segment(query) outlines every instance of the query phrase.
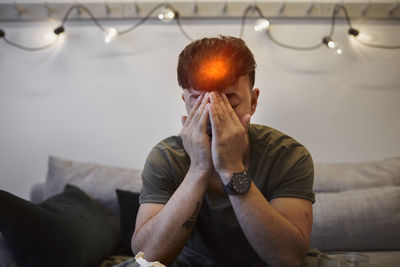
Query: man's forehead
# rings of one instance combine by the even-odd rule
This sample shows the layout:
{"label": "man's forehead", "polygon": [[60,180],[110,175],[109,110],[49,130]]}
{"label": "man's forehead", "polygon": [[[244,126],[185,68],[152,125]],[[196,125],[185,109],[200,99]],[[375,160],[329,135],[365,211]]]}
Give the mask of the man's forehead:
{"label": "man's forehead", "polygon": [[[228,87],[222,90],[217,91],[213,91],[211,92],[216,92],[225,94],[227,97],[231,97],[235,95],[237,95],[237,88]],[[201,95],[203,95],[207,93],[207,91],[202,90],[188,89],[184,89],[188,94],[196,96]]]}
{"label": "man's forehead", "polygon": [[[235,84],[231,86],[229,86],[221,90],[218,90],[218,92],[223,93],[229,98],[231,98],[239,95],[240,94],[240,90],[248,92],[249,88],[248,78],[246,74],[246,76],[241,76]],[[184,89],[184,91],[188,94],[192,96],[197,96],[205,94],[208,91],[204,90],[188,89]]]}

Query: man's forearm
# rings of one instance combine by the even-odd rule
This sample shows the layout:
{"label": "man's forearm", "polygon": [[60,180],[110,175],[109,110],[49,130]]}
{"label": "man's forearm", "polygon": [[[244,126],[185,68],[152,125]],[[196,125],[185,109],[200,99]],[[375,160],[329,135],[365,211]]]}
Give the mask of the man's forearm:
{"label": "man's forearm", "polygon": [[194,172],[189,171],[184,180],[167,203],[158,214],[152,218],[136,231],[132,239],[132,248],[134,252],[143,251],[147,260],[153,261],[157,260],[165,264],[171,263],[179,254],[195,225],[208,184],[207,174]]}
{"label": "man's forearm", "polygon": [[301,261],[304,257],[308,247],[308,238],[302,235],[298,228],[283,216],[271,206],[254,184],[252,184],[250,190],[244,195],[229,196],[234,210],[243,231],[249,242],[264,262],[269,264],[269,266],[300,266]]}

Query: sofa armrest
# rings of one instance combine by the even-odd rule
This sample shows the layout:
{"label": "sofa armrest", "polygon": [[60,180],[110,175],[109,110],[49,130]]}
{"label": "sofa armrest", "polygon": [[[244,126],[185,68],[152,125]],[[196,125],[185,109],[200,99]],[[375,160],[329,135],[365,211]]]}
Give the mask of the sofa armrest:
{"label": "sofa armrest", "polygon": [[45,199],[45,184],[44,182],[42,183],[37,183],[32,186],[30,193],[30,201],[35,204],[43,202]]}

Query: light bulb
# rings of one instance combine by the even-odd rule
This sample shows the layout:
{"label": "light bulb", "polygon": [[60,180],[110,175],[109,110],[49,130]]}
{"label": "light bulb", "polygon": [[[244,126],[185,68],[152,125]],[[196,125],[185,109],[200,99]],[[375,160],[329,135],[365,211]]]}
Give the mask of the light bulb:
{"label": "light bulb", "polygon": [[327,46],[332,49],[336,47],[336,43],[335,42],[331,40],[331,41],[328,42]]}
{"label": "light bulb", "polygon": [[360,33],[360,34],[356,36],[356,40],[357,39],[363,42],[369,42],[373,40],[372,36],[364,33]]}
{"label": "light bulb", "polygon": [[53,32],[49,32],[45,33],[42,37],[43,41],[49,43],[49,42],[53,42],[60,36],[58,35],[57,35]]}
{"label": "light bulb", "polygon": [[255,31],[259,32],[264,31],[268,29],[270,24],[269,20],[265,19],[260,19],[256,21],[254,28]]}
{"label": "light bulb", "polygon": [[164,8],[163,10],[158,16],[159,19],[165,22],[169,22],[173,20],[175,17],[175,11],[168,7]]}
{"label": "light bulb", "polygon": [[324,37],[323,39],[323,43],[329,48],[333,50],[337,55],[341,55],[343,54],[343,50],[340,44],[336,42],[335,42],[329,37]]}
{"label": "light bulb", "polygon": [[342,48],[336,48],[335,52],[337,53],[335,54],[342,55],[343,53],[343,52]]}
{"label": "light bulb", "polygon": [[107,43],[109,43],[117,38],[118,34],[117,30],[115,28],[111,27],[110,28],[106,28],[104,32],[104,41]]}

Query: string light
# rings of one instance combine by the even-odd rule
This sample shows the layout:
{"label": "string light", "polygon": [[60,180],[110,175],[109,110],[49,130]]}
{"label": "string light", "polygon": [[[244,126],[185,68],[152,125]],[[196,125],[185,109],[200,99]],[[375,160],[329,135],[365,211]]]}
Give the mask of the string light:
{"label": "string light", "polygon": [[353,36],[356,37],[358,36],[360,32],[358,30],[351,27],[350,27],[348,31],[348,34]]}
{"label": "string light", "polygon": [[[335,53],[340,55],[344,52],[340,45],[332,40],[332,37],[334,33],[336,17],[339,12],[343,10],[349,28],[347,33],[352,36],[361,44],[371,48],[390,49],[400,49],[400,45],[393,45],[375,44],[369,43],[371,37],[352,27],[350,18],[344,4],[337,4],[333,10],[331,28],[330,33],[324,38],[322,43],[320,42],[315,45],[306,47],[289,45],[279,41],[271,34],[271,20],[263,15],[260,8],[256,5],[251,5],[246,8],[243,14],[240,32],[241,39],[243,35],[245,21],[249,12],[257,12],[259,17],[254,27],[254,31],[265,32],[268,38],[275,44],[284,48],[301,51],[305,51],[316,50],[325,44],[329,48],[333,49]],[[86,12],[95,24],[104,34],[104,42],[109,43],[114,40],[119,36],[130,32],[137,28],[149,19],[153,13],[162,7],[163,9],[157,16],[159,19],[165,22],[169,22],[175,20],[181,32],[189,41],[194,41],[183,28],[180,22],[179,12],[174,9],[170,4],[164,2],[154,6],[146,16],[138,21],[138,22],[125,30],[119,31],[112,27],[108,28],[104,28],[87,7],[80,4],[77,4],[70,7],[63,18],[62,24],[53,31],[57,37],[65,32],[65,25],[71,12],[75,9]],[[37,51],[46,49],[52,46],[59,38],[48,38],[51,42],[45,45],[38,47],[27,47],[19,44],[7,39],[5,31],[0,28],[0,39],[4,40],[4,42],[17,48],[29,51]]]}
{"label": "string light", "polygon": [[166,6],[158,16],[158,19],[162,20],[164,22],[168,22],[166,23],[173,21],[175,17],[175,11],[168,6]]}
{"label": "string light", "polygon": [[117,38],[118,34],[117,30],[115,28],[111,27],[107,28],[106,27],[104,34],[104,41],[107,43],[109,43]]}
{"label": "string light", "polygon": [[54,33],[55,35],[59,35],[65,32],[65,29],[62,25],[60,26],[55,29],[54,28]]}
{"label": "string light", "polygon": [[242,18],[242,20],[240,32],[240,38],[242,38],[244,29],[245,22],[250,11],[259,13],[258,14],[260,19],[258,21],[263,22],[264,26],[266,26],[267,24],[266,22],[261,20],[266,20],[268,21],[268,25],[265,29],[264,31],[272,42],[281,47],[293,50],[302,51],[308,51],[315,50],[321,47],[323,44],[319,42],[316,45],[304,47],[294,46],[282,43],[275,38],[273,36],[270,31],[270,24],[271,26],[270,20],[266,19],[261,10],[258,6],[254,5],[252,5],[247,7],[243,13]]}
{"label": "string light", "polygon": [[335,49],[336,54],[338,55],[342,55],[343,54],[343,50],[338,44]]}
{"label": "string light", "polygon": [[322,42],[329,48],[333,50],[337,55],[341,55],[343,54],[343,50],[339,43],[333,41],[331,37],[327,36],[328,37],[324,37]]}
{"label": "string light", "polygon": [[348,34],[352,36],[357,40],[364,41],[366,42],[371,41],[372,37],[364,33],[360,33],[359,30],[358,30],[354,28],[350,27],[348,31]]}
{"label": "string light", "polygon": [[255,24],[254,29],[256,32],[260,32],[265,31],[269,28],[270,23],[269,20],[265,19],[258,19]]}
{"label": "string light", "polygon": [[369,35],[364,33],[360,33],[360,34],[356,36],[356,39],[359,41],[364,42],[368,42],[372,41],[373,37],[372,39],[372,36]]}
{"label": "string light", "polygon": [[360,34],[360,32],[352,27],[350,18],[346,8],[343,4],[337,4],[335,7],[334,11],[333,18],[332,17],[333,23],[331,33],[329,36],[332,36],[334,27],[334,21],[338,12],[341,10],[343,10],[346,19],[349,27],[348,34],[354,36],[357,41],[361,44],[368,47],[372,48],[387,49],[400,49],[400,45],[393,45],[375,44],[369,43],[371,37],[365,34]]}

